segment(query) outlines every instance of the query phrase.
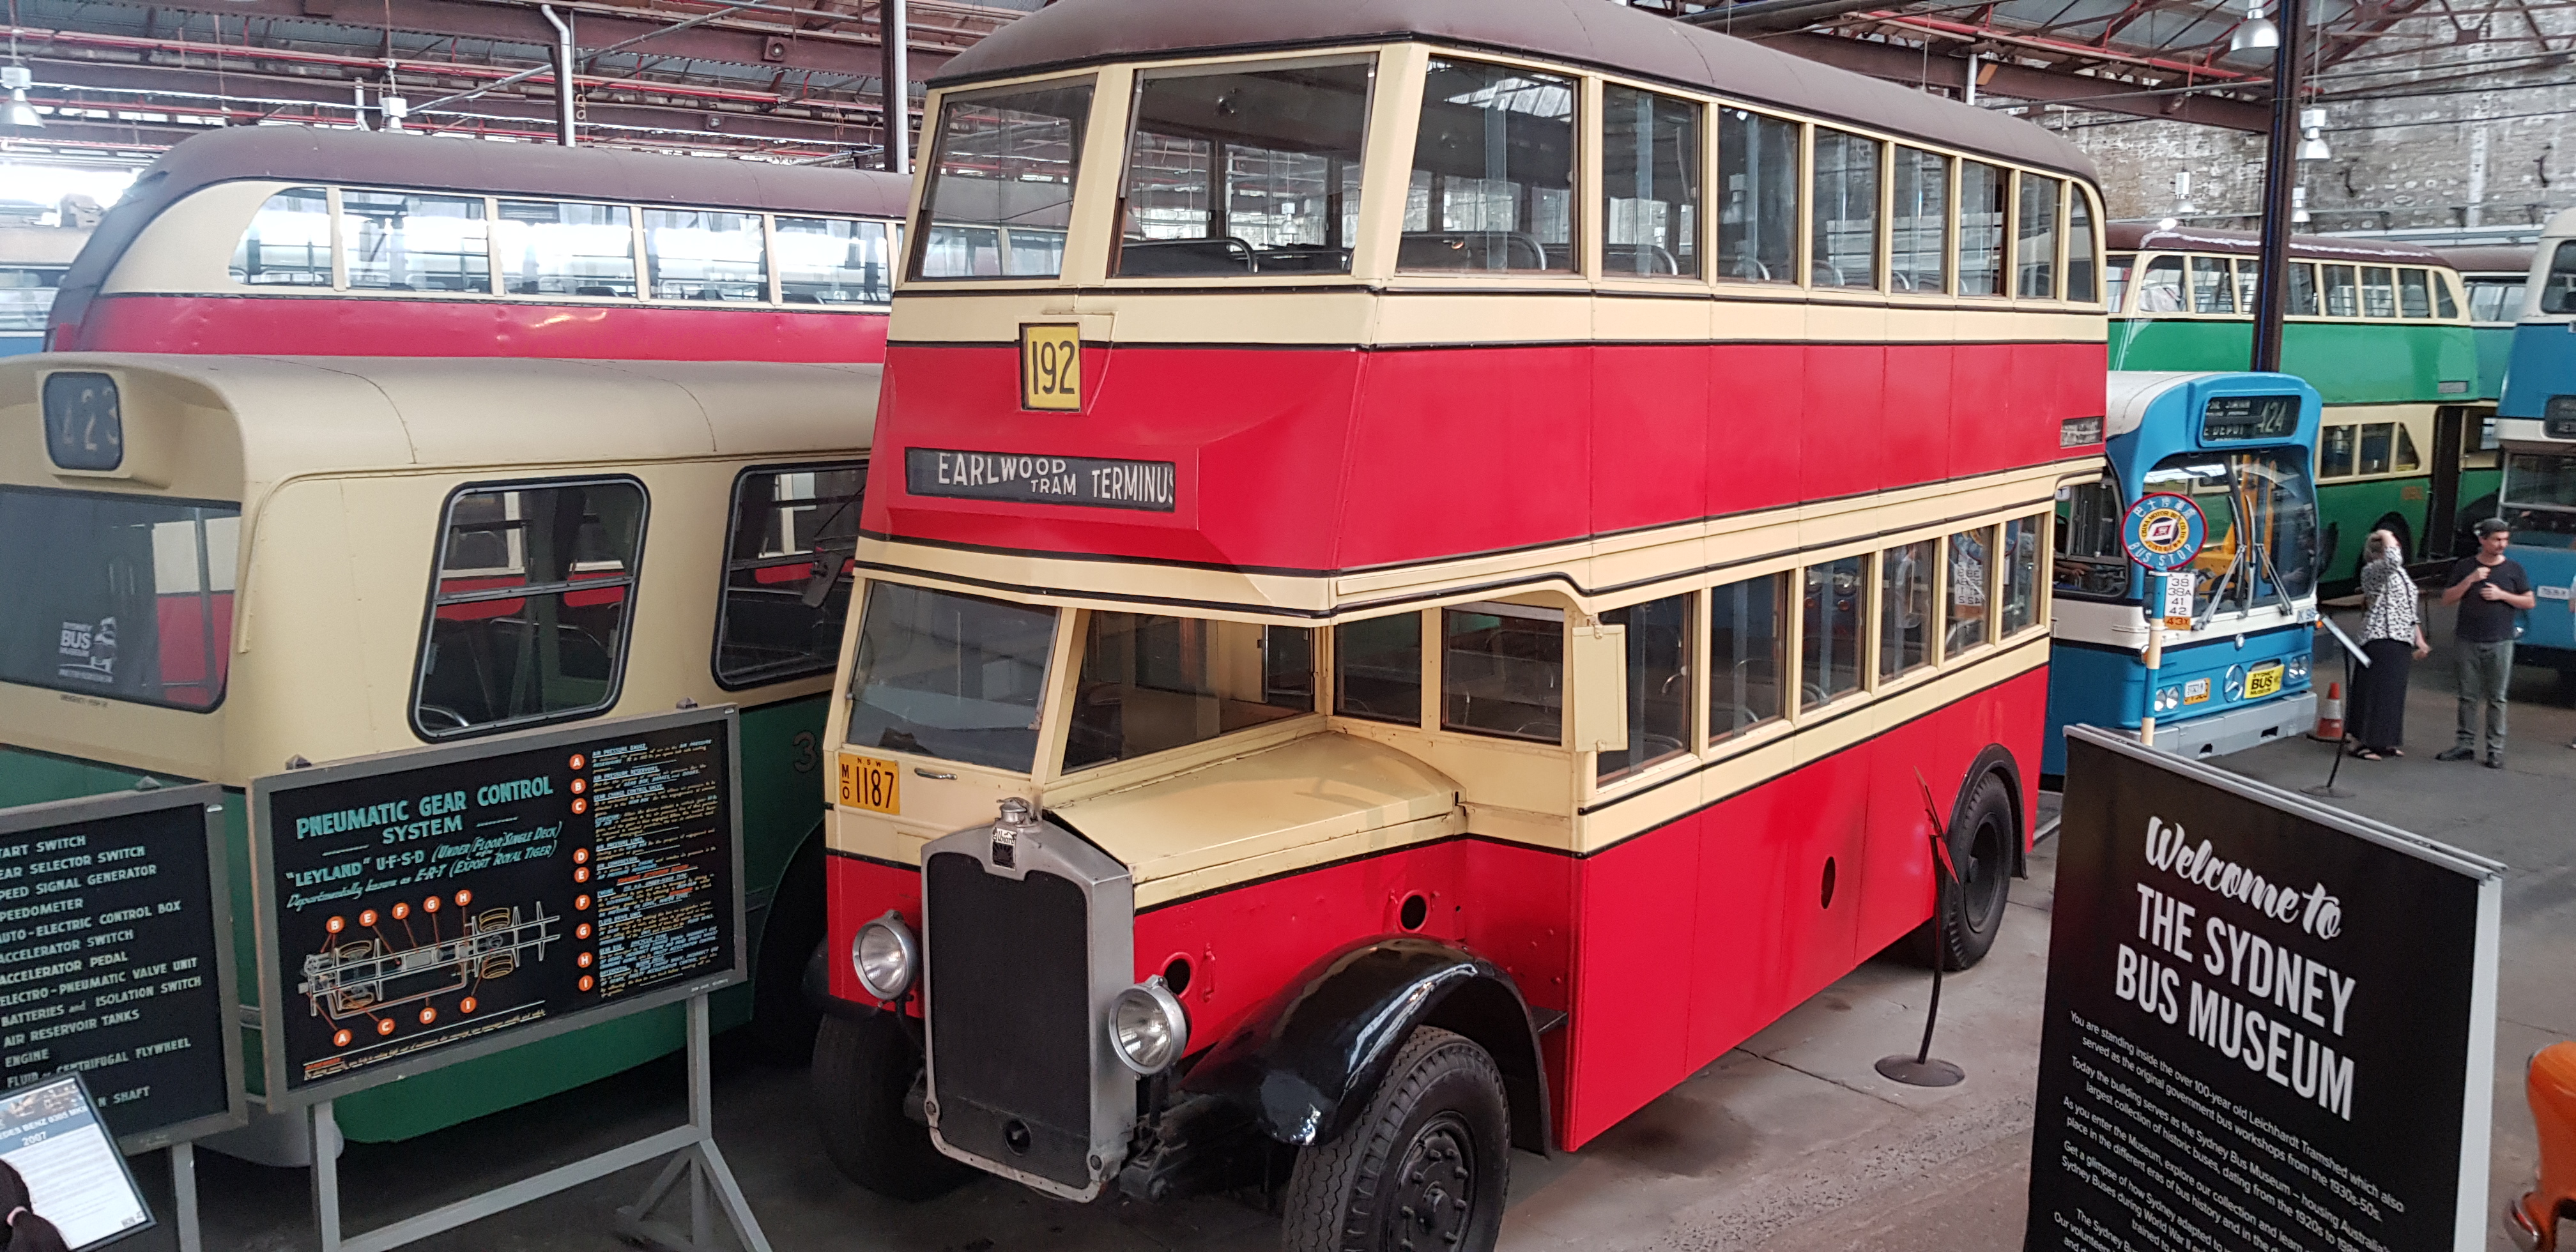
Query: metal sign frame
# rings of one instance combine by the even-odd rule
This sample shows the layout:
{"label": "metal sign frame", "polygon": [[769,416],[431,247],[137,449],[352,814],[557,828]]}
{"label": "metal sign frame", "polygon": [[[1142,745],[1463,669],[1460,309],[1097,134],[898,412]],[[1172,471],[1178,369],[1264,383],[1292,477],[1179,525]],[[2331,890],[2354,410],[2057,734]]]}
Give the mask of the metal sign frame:
{"label": "metal sign frame", "polygon": [[226,1111],[118,1137],[118,1151],[130,1155],[165,1147],[181,1147],[198,1138],[245,1126],[249,1121],[243,1040],[238,1024],[238,985],[231,901],[221,816],[229,799],[215,783],[121,792],[0,810],[0,840],[32,830],[192,806],[200,807],[204,816],[210,919],[214,936],[216,984],[222,1015],[221,1035]]}
{"label": "metal sign frame", "polygon": [[[263,1045],[264,1105],[278,1111],[310,1106],[578,1029],[686,1001],[748,980],[749,944],[744,918],[740,729],[737,706],[728,704],[639,716],[597,720],[458,743],[394,750],[251,780],[249,842]],[[368,1067],[361,1072],[291,1087],[285,1048],[269,1037],[264,1024],[287,1020],[286,988],[280,980],[275,865],[270,826],[275,796],[314,787],[673,728],[721,723],[725,729],[731,881],[729,907],[734,920],[731,968],[616,1002],[587,1008]]]}

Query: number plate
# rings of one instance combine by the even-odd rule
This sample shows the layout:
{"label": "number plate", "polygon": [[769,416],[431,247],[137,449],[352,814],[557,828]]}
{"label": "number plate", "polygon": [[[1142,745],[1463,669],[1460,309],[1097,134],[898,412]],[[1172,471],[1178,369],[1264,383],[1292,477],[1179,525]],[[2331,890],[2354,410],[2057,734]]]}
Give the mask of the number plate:
{"label": "number plate", "polygon": [[1072,324],[1025,324],[1021,326],[1020,347],[1024,409],[1042,411],[1078,411],[1081,406],[1081,343],[1079,326]]}
{"label": "number plate", "polygon": [[2245,698],[2249,700],[2267,697],[2278,694],[2282,687],[2285,670],[2283,664],[2275,663],[2252,670],[2246,677]]}
{"label": "number plate", "polygon": [[900,769],[895,763],[862,756],[843,754],[838,761],[838,802],[841,806],[865,809],[892,815],[900,813],[899,790]]}
{"label": "number plate", "polygon": [[2184,687],[2184,703],[2189,704],[2207,702],[2211,697],[2212,680],[2205,677],[2187,681]]}

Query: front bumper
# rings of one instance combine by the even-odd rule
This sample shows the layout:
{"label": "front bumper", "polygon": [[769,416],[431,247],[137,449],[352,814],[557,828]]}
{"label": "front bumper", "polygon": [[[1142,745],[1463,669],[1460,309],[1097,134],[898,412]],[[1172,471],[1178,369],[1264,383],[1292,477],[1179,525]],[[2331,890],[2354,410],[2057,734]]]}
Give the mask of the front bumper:
{"label": "front bumper", "polygon": [[2294,737],[2314,727],[2316,694],[2312,688],[2260,703],[2179,721],[2158,721],[2153,746],[2176,755],[2199,759],[2228,755],[2275,740]]}

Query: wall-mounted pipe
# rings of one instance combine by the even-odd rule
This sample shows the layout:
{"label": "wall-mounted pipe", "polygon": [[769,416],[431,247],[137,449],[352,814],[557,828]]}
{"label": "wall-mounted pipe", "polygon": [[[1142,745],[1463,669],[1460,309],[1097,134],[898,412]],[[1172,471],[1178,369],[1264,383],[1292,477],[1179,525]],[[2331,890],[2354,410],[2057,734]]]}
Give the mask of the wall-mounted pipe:
{"label": "wall-mounted pipe", "polygon": [[540,12],[558,33],[553,55],[558,113],[558,141],[561,146],[575,147],[575,43],[569,17],[558,17],[552,5],[540,5]]}

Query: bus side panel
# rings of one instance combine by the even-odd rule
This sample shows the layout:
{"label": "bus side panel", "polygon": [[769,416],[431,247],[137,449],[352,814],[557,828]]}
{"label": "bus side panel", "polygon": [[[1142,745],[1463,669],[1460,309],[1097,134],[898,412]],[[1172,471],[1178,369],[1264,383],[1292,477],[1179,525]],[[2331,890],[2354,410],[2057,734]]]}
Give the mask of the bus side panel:
{"label": "bus side panel", "polygon": [[[1833,500],[1879,490],[1891,484],[1882,481],[1883,423],[1887,420],[1884,389],[1887,366],[1885,350],[1877,345],[1810,345],[1801,368],[1807,421],[1802,422],[1801,485],[1804,500]],[[1892,467],[1893,477],[1919,482],[1914,467]]]}
{"label": "bus side panel", "polygon": [[[1582,473],[1595,451],[1592,427],[1579,410],[1570,412],[1563,398],[1590,394],[1594,349],[1586,345],[1372,353],[1345,468],[1336,568],[1347,569],[1404,561],[1432,553],[1461,554],[1518,548],[1589,534],[1593,528]],[[1258,475],[1239,472],[1215,477],[1229,494],[1248,486]],[[1435,479],[1450,489],[1427,489]]]}
{"label": "bus side panel", "polygon": [[1688,516],[1722,516],[1797,503],[1799,498],[1802,435],[1808,420],[1802,391],[1778,384],[1800,370],[1804,350],[1794,345],[1720,345],[1707,354],[1711,371],[1705,427],[1708,432],[1706,502]]}
{"label": "bus side panel", "polygon": [[[1707,513],[1711,431],[1711,384],[1705,351],[1686,348],[1605,346],[1595,349],[1591,411],[1595,422],[1591,468],[1591,528],[1597,532],[1618,532],[1655,526]],[[1722,446],[1736,443],[1731,423],[1716,440]]]}
{"label": "bus side panel", "polygon": [[2557,395],[2576,394],[2576,333],[2576,324],[2537,321],[2516,327],[2512,340],[2499,416],[2536,419],[2544,417],[2549,399]]}
{"label": "bus side panel", "polygon": [[586,303],[547,304],[493,300],[119,294],[93,298],[63,350],[332,356],[479,357],[860,363],[884,360],[888,319],[884,313],[825,313],[742,307],[677,308]]}
{"label": "bus side panel", "polygon": [[1953,477],[1954,420],[1950,398],[1958,358],[1964,350],[1951,345],[1891,344],[1884,347],[1887,363],[1885,410],[1897,419],[1884,423],[1881,431],[1885,452],[1881,486],[1894,487],[1908,481],[1940,481]]}

